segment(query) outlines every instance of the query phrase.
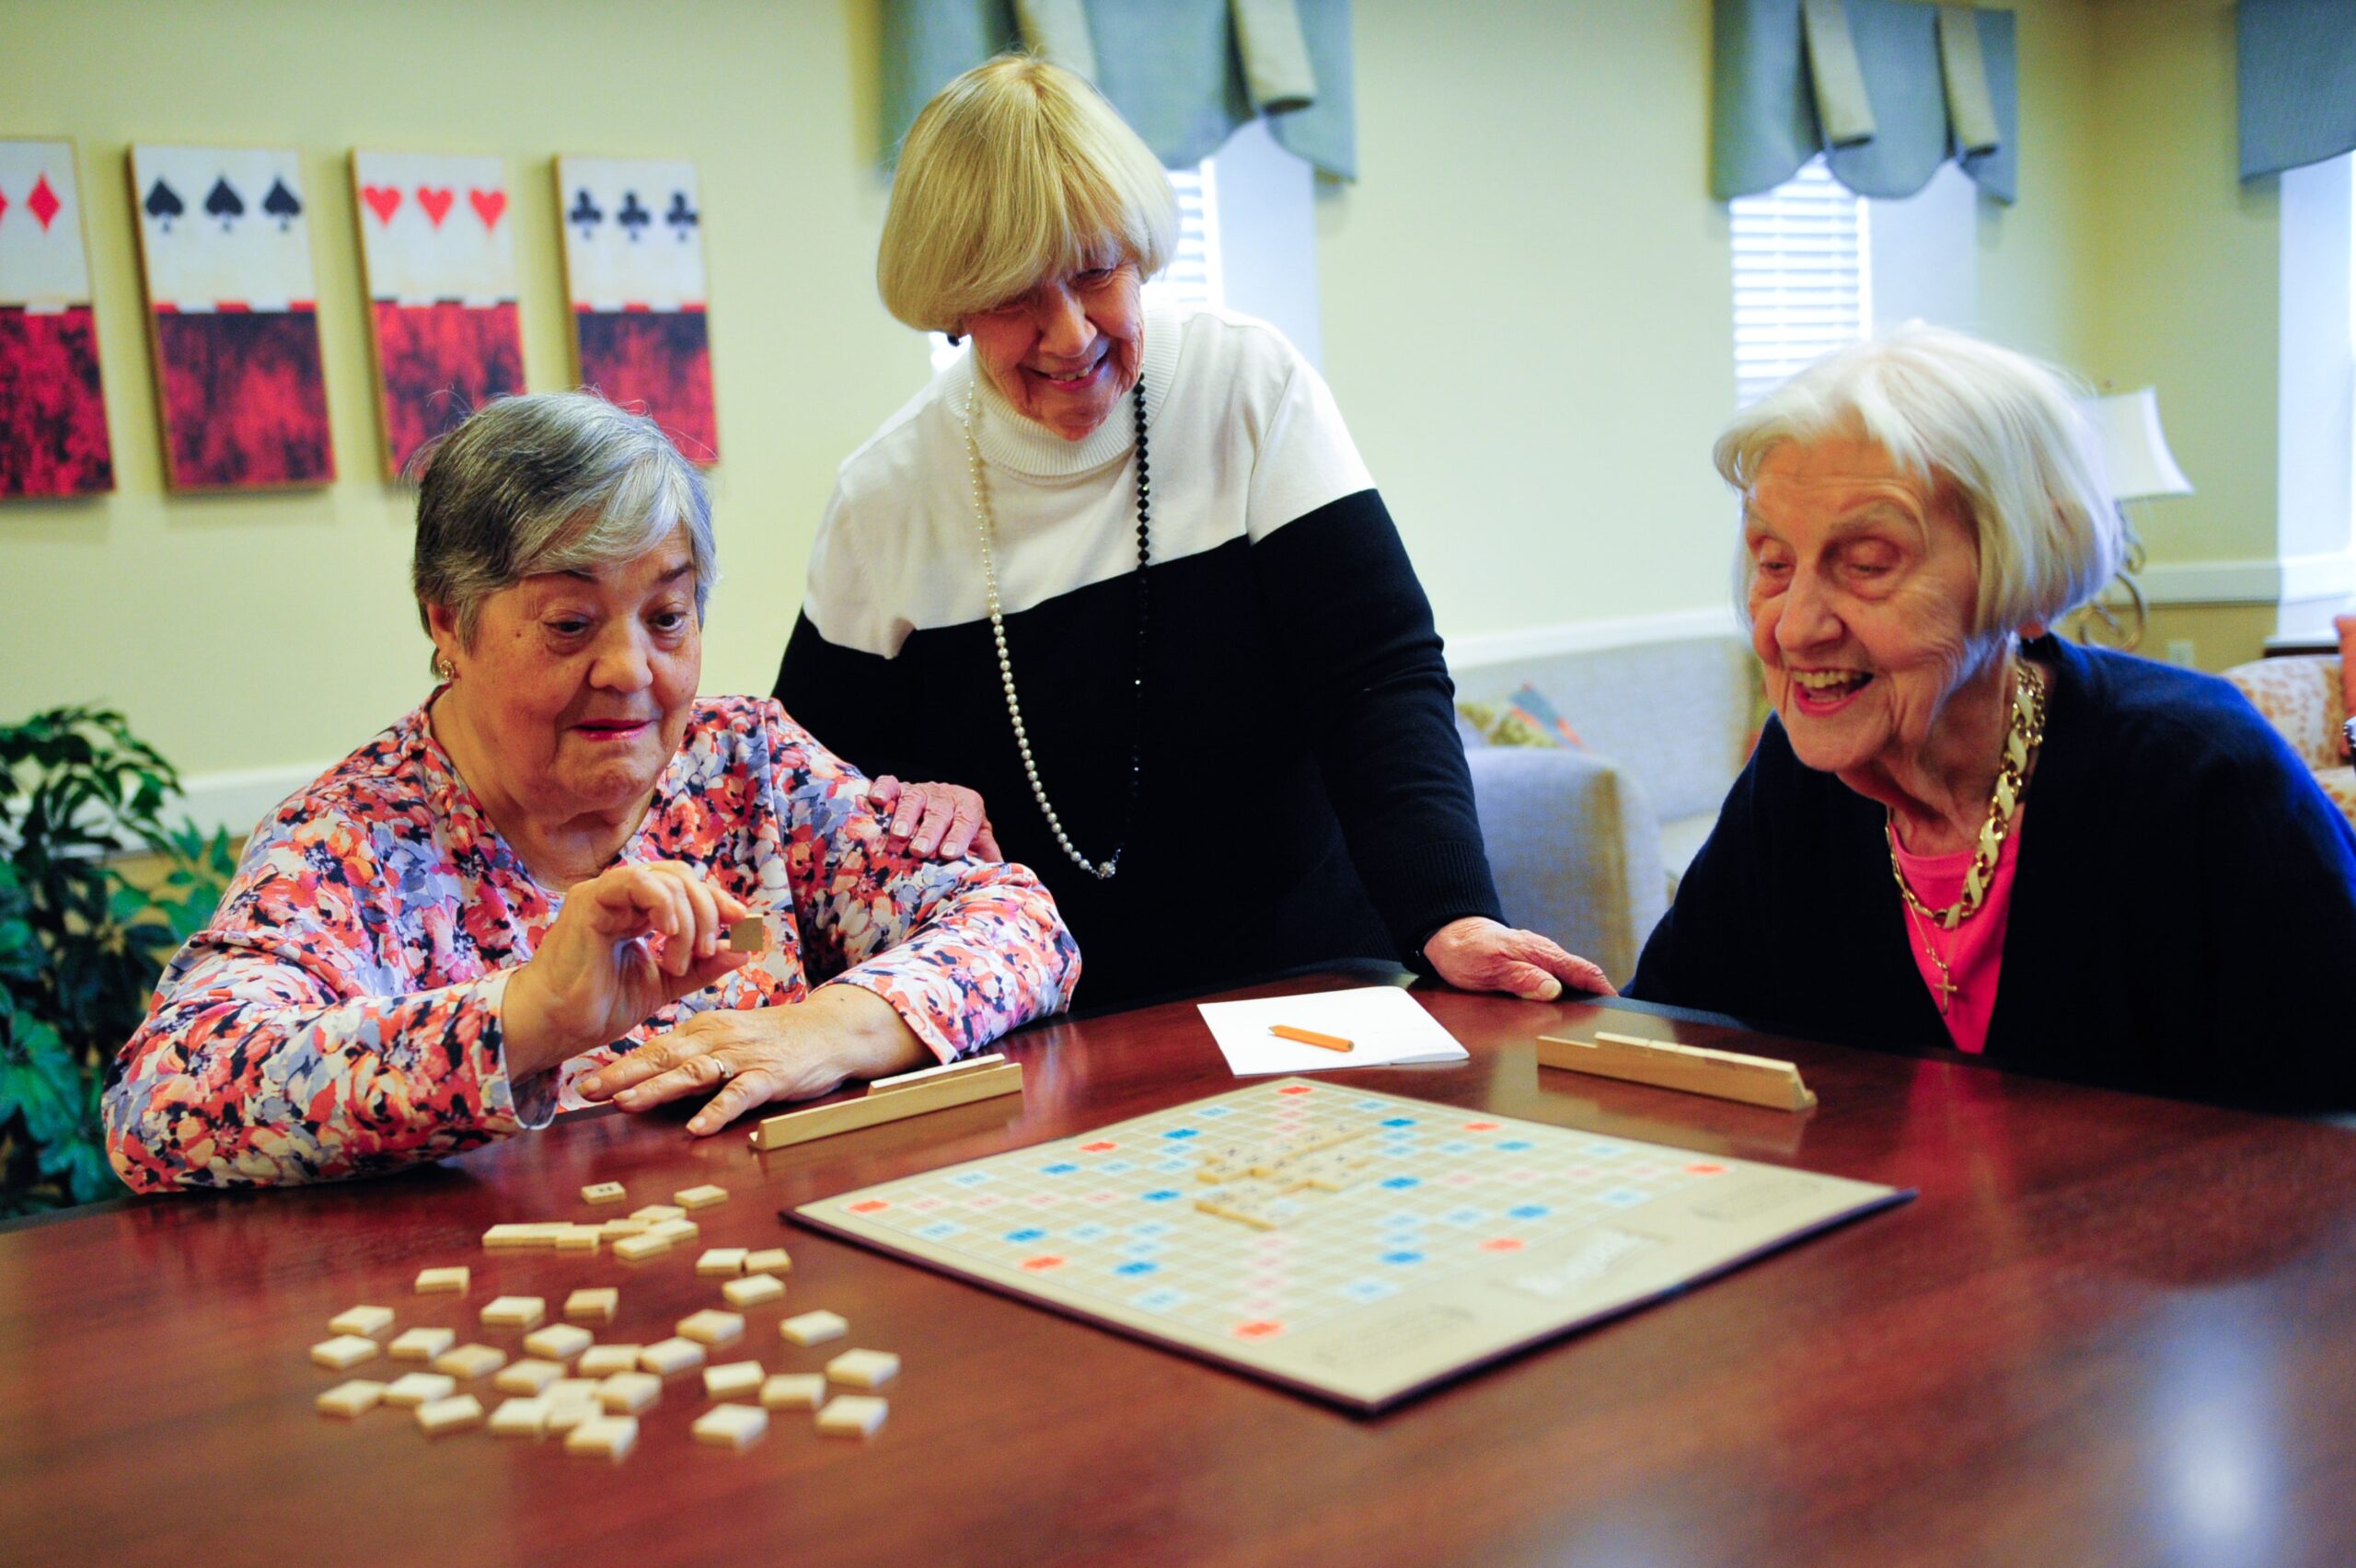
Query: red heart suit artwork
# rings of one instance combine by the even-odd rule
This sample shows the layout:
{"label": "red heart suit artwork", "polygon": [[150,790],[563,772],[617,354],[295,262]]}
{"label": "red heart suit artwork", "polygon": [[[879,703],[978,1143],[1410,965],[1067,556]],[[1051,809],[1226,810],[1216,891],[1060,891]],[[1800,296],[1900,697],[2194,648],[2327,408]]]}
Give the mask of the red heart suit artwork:
{"label": "red heart suit artwork", "polygon": [[563,156],[556,161],[579,384],[653,418],[690,460],[708,466],[718,461],[718,439],[712,391],[699,190],[693,163]]}
{"label": "red heart suit artwork", "polygon": [[517,282],[503,159],[357,151],[352,164],[379,387],[385,473],[393,478],[410,466],[420,449],[489,400],[525,389]]}
{"label": "red heart suit artwork", "polygon": [[0,141],[0,498],[87,494],[114,489],[110,445],[99,369],[80,196],[73,144],[62,141]]}
{"label": "red heart suit artwork", "polygon": [[324,384],[307,213],[298,158],[292,151],[133,145],[131,165],[164,429],[167,481],[174,490],[248,490],[325,485],[335,478]]}

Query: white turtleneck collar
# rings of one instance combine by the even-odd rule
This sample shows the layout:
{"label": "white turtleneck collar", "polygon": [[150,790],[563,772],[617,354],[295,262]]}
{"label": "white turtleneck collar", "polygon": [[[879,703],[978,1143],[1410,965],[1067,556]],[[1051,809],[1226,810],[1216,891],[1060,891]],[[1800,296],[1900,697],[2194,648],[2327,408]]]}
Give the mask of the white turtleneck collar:
{"label": "white turtleneck collar", "polygon": [[[1135,443],[1135,422],[1126,397],[1093,432],[1077,441],[1068,441],[1014,409],[987,375],[983,375],[970,348],[950,391],[953,409],[963,412],[968,389],[978,384],[976,442],[986,461],[1034,478],[1065,477],[1087,473],[1126,456]],[[1142,307],[1142,374],[1147,394],[1149,427],[1159,421],[1163,397],[1174,374],[1180,349],[1178,317],[1167,309],[1149,303]]]}

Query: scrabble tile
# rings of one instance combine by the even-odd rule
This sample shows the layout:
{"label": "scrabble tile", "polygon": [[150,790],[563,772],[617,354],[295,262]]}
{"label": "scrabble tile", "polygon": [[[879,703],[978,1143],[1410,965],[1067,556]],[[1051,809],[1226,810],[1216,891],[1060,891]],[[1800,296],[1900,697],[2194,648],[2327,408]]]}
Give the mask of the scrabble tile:
{"label": "scrabble tile", "polygon": [[609,1242],[641,1234],[652,1228],[653,1222],[627,1217],[606,1219],[597,1228],[602,1237]]}
{"label": "scrabble tile", "polygon": [[522,1346],[530,1355],[559,1363],[569,1362],[587,1349],[594,1342],[594,1337],[588,1330],[572,1324],[559,1323],[544,1327],[525,1336]]}
{"label": "scrabble tile", "polygon": [[353,1378],[318,1394],[314,1407],[322,1413],[352,1419],[373,1408],[382,1400],[387,1386],[382,1382]]}
{"label": "scrabble tile", "polygon": [[383,1349],[375,1340],[356,1335],[343,1334],[310,1346],[309,1356],[315,1364],[335,1370],[343,1370],[375,1358]]}
{"label": "scrabble tile", "polygon": [[563,1376],[563,1367],[556,1362],[534,1358],[517,1361],[498,1370],[493,1379],[492,1387],[500,1392],[536,1398]]}
{"label": "scrabble tile", "polygon": [[760,1402],[766,1409],[806,1408],[814,1410],[825,1401],[827,1381],[822,1374],[777,1374],[767,1378],[759,1392]]}
{"label": "scrabble tile", "polygon": [[679,1191],[673,1194],[674,1202],[684,1209],[692,1210],[715,1205],[727,1200],[730,1195],[726,1189],[714,1185],[705,1184]]}
{"label": "scrabble tile", "polygon": [[481,1309],[479,1318],[484,1325],[518,1328],[528,1330],[538,1327],[545,1320],[545,1299],[537,1297],[497,1297]]}
{"label": "scrabble tile", "polygon": [[853,1349],[838,1355],[826,1365],[826,1375],[834,1382],[871,1389],[879,1387],[895,1376],[900,1366],[899,1357],[895,1354],[867,1349]]}
{"label": "scrabble tile", "polygon": [[614,1255],[629,1262],[637,1262],[668,1251],[672,1244],[671,1239],[650,1231],[643,1234],[626,1237],[614,1242],[611,1250]]}
{"label": "scrabble tile", "polygon": [[660,1239],[668,1245],[695,1239],[699,1234],[699,1228],[697,1222],[683,1217],[656,1222],[643,1236],[647,1239]]}
{"label": "scrabble tile", "polygon": [[396,1320],[392,1309],[379,1306],[359,1306],[349,1309],[330,1320],[329,1326],[336,1334],[379,1339]]}
{"label": "scrabble tile", "polygon": [[571,1228],[567,1222],[542,1223],[537,1222],[493,1225],[482,1234],[482,1245],[487,1250],[527,1250],[553,1246],[556,1232]]}
{"label": "scrabble tile", "polygon": [[448,1328],[417,1327],[404,1332],[390,1343],[387,1353],[396,1360],[429,1362],[449,1350],[456,1341],[456,1332]]}
{"label": "scrabble tile", "polygon": [[603,1237],[602,1226],[594,1225],[576,1225],[569,1227],[555,1236],[555,1249],[560,1252],[594,1252],[599,1250]]}
{"label": "scrabble tile", "polygon": [[698,1276],[716,1276],[733,1277],[743,1274],[746,1250],[742,1248],[716,1248],[704,1251],[695,1263]]}
{"label": "scrabble tile", "polygon": [[585,1378],[602,1378],[615,1373],[634,1370],[643,1347],[637,1343],[621,1344],[596,1344],[583,1352],[576,1365],[576,1375]]}
{"label": "scrabble tile", "polygon": [[433,1362],[433,1370],[464,1380],[473,1380],[498,1371],[506,1365],[508,1358],[504,1352],[494,1347],[471,1343],[446,1352]]}
{"label": "scrabble tile", "polygon": [[844,1319],[829,1311],[813,1311],[784,1320],[780,1326],[782,1336],[797,1344],[807,1346],[843,1337],[849,1326]]}
{"label": "scrabble tile", "polygon": [[549,1401],[540,1396],[505,1399],[492,1412],[489,1421],[489,1429],[494,1436],[527,1436],[537,1440],[545,1434]]}
{"label": "scrabble tile", "polygon": [[542,1396],[552,1403],[572,1401],[584,1401],[594,1403],[597,1388],[601,1379],[596,1378],[572,1377],[560,1378],[549,1385]]}
{"label": "scrabble tile", "polygon": [[635,1414],[658,1402],[662,1390],[662,1378],[652,1374],[633,1371],[618,1373],[601,1381],[598,1391],[598,1402],[608,1414]]}
{"label": "scrabble tile", "polygon": [[387,1386],[383,1396],[384,1403],[399,1407],[413,1408],[450,1397],[456,1392],[456,1379],[433,1371],[406,1374]]}
{"label": "scrabble tile", "polygon": [[612,1287],[593,1287],[573,1290],[567,1297],[562,1314],[570,1321],[610,1323],[618,1311],[618,1291]]}
{"label": "scrabble tile", "polygon": [[705,1309],[677,1321],[676,1331],[680,1336],[714,1347],[732,1343],[743,1334],[745,1321],[740,1313]]}
{"label": "scrabble tile", "polygon": [[605,1458],[618,1460],[630,1453],[638,1435],[638,1424],[634,1417],[626,1415],[602,1417],[584,1422],[572,1429],[566,1437],[565,1449],[568,1455]]}
{"label": "scrabble tile", "polygon": [[638,1365],[642,1371],[666,1377],[702,1366],[706,1358],[705,1346],[680,1336],[646,1346],[641,1353]]}
{"label": "scrabble tile", "polygon": [[741,1451],[760,1438],[768,1429],[768,1416],[766,1411],[757,1407],[734,1403],[724,1403],[712,1407],[691,1424],[691,1434],[697,1443]]}
{"label": "scrabble tile", "polygon": [[629,1217],[653,1224],[682,1218],[686,1212],[684,1208],[663,1205],[648,1205],[632,1211]]}
{"label": "scrabble tile", "polygon": [[472,1395],[461,1395],[425,1403],[416,1408],[415,1416],[419,1426],[430,1437],[473,1427],[482,1423],[484,1416],[482,1406]]}
{"label": "scrabble tile", "polygon": [[619,1182],[602,1182],[583,1186],[580,1191],[583,1201],[595,1205],[605,1205],[625,1201],[627,1189]]}
{"label": "scrabble tile", "polygon": [[731,1280],[722,1286],[722,1294],[732,1307],[742,1309],[782,1298],[786,1293],[786,1286],[773,1276],[765,1274],[749,1275]]}
{"label": "scrabble tile", "polygon": [[744,1273],[747,1274],[782,1274],[791,1272],[791,1262],[787,1249],[772,1248],[748,1251],[744,1263]]}
{"label": "scrabble tile", "polygon": [[754,1393],[763,1385],[764,1371],[758,1361],[747,1360],[707,1367],[702,1376],[706,1396],[711,1399],[730,1399]]}
{"label": "scrabble tile", "polygon": [[470,1269],[465,1266],[432,1267],[421,1270],[415,1279],[413,1289],[416,1294],[450,1293],[467,1295],[470,1280]]}
{"label": "scrabble tile", "polygon": [[888,1401],[879,1397],[844,1395],[836,1398],[818,1412],[814,1423],[821,1433],[835,1435],[872,1436],[884,1423],[888,1412]]}
{"label": "scrabble tile", "polygon": [[605,1412],[595,1399],[559,1399],[552,1396],[544,1396],[543,1429],[548,1434],[567,1433],[586,1422],[603,1418]]}

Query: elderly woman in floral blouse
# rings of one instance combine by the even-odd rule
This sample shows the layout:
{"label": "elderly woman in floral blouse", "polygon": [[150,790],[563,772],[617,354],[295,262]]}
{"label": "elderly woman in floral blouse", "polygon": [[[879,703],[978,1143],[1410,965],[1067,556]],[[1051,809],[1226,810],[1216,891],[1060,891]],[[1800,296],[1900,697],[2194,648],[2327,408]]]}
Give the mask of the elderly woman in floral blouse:
{"label": "elderly woman in floral blouse", "polygon": [[[169,965],[146,1023],[121,1050],[103,1103],[113,1164],[134,1190],[289,1182],[361,1174],[459,1152],[598,1100],[636,1111],[717,1089],[687,1127],[709,1135],[751,1107],[956,1056],[1066,1004],[1080,965],[1050,894],[1021,866],[924,859],[889,843],[861,778],[767,698],[697,698],[702,617],[715,566],[706,489],[653,424],[582,393],[509,398],[479,411],[440,447],[422,478],[413,578],[440,684],[423,704],[283,805],[257,832],[215,918]],[[725,945],[729,925],[751,914],[765,917],[770,950],[757,957]]]}

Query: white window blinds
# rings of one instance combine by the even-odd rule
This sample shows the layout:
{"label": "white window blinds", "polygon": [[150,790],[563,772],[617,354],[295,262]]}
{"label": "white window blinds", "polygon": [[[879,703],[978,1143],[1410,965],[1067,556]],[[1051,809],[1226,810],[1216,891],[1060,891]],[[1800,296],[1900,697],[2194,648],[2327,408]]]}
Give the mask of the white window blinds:
{"label": "white window blinds", "polygon": [[1180,230],[1175,256],[1163,273],[1145,285],[1147,298],[1181,306],[1219,306],[1223,305],[1220,236],[1214,158],[1207,158],[1194,168],[1170,171],[1170,179],[1179,202]]}
{"label": "white window blinds", "polygon": [[1865,202],[1830,177],[1819,158],[1774,190],[1730,202],[1738,406],[1747,405],[1795,372],[1825,353],[1865,338],[1872,321],[1868,222]]}

